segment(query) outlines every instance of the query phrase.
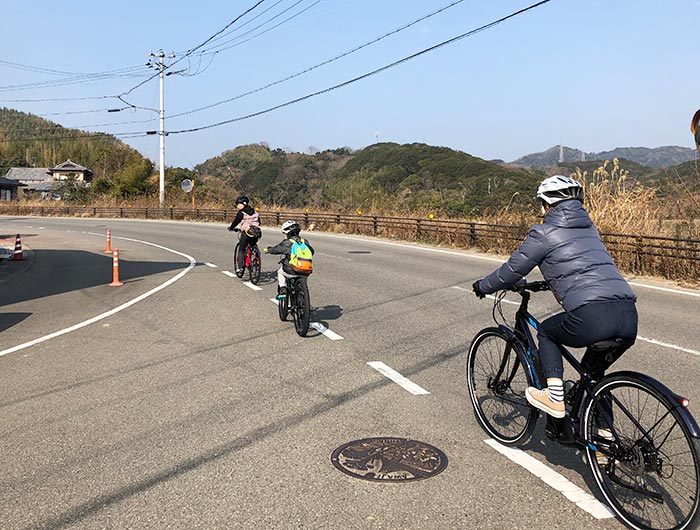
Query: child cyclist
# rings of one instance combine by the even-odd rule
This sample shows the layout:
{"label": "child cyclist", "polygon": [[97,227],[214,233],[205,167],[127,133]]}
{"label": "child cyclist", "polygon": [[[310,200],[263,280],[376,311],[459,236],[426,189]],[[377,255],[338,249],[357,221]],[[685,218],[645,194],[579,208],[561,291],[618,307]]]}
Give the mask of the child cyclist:
{"label": "child cyclist", "polygon": [[293,269],[290,263],[291,250],[294,242],[306,244],[313,255],[314,251],[308,241],[299,236],[301,228],[297,221],[289,220],[282,225],[282,231],[286,238],[278,244],[271,247],[266,247],[263,249],[264,253],[283,255],[281,266],[278,270],[278,300],[287,296],[287,279],[293,277],[303,275]]}
{"label": "child cyclist", "polygon": [[249,204],[249,198],[246,196],[241,196],[236,199],[236,207],[238,211],[236,216],[231,224],[228,228],[229,231],[240,231],[240,247],[241,251],[238,255],[238,261],[235,265],[237,273],[241,273],[245,266],[246,253],[248,247],[253,247],[258,241],[261,235],[259,215]]}

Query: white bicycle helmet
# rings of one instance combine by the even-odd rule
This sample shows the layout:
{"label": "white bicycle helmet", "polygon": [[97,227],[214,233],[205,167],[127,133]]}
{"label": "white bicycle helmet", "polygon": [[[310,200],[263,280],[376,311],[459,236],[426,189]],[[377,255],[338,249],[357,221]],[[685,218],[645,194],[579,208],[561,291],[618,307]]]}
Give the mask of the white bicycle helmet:
{"label": "white bicycle helmet", "polygon": [[284,222],[282,226],[282,230],[283,234],[287,235],[291,234],[293,235],[299,233],[301,229],[300,225],[294,220],[289,220]]}
{"label": "white bicycle helmet", "polygon": [[583,187],[581,183],[570,177],[561,175],[556,175],[547,178],[539,185],[537,192],[537,197],[542,201],[551,206],[564,200],[573,199],[583,200]]}

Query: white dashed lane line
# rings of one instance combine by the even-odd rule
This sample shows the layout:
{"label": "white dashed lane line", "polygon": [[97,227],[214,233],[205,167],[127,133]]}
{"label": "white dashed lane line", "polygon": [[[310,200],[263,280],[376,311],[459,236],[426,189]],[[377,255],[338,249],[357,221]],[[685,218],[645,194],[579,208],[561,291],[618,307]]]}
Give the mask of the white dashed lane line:
{"label": "white dashed lane line", "polygon": [[391,368],[384,363],[379,361],[374,361],[366,363],[383,375],[396,383],[404,389],[414,395],[427,395],[431,393],[429,392]]}
{"label": "white dashed lane line", "polygon": [[234,278],[236,277],[234,273],[230,271],[220,271],[224,274],[232,278]]}
{"label": "white dashed lane line", "polygon": [[212,268],[217,268],[219,267],[215,264],[209,262],[205,262],[204,264],[209,267]]}
{"label": "white dashed lane line", "polygon": [[[331,340],[343,340],[343,337],[332,331],[328,327],[321,323],[317,322],[310,322],[309,325]],[[268,299],[272,302],[279,305],[279,301],[274,298],[272,299]]]}
{"label": "white dashed lane line", "polygon": [[249,281],[248,281],[241,282],[248,287],[253,290],[260,291],[263,289]]}
{"label": "white dashed lane line", "polygon": [[577,506],[597,519],[605,519],[615,517],[608,507],[574,484],[562,475],[528,454],[519,449],[505,446],[492,439],[488,439],[483,441],[494,449],[539,478],[548,485],[563,495]]}

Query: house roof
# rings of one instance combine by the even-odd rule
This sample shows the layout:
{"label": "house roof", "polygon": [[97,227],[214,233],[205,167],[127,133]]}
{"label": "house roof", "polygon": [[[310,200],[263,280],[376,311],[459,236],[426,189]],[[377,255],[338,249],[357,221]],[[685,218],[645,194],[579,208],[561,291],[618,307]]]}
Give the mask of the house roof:
{"label": "house roof", "polygon": [[22,182],[27,184],[41,182],[51,180],[51,178],[48,172],[49,168],[33,168],[11,167],[5,177],[10,180]]}
{"label": "house roof", "polygon": [[2,177],[0,177],[0,186],[13,186],[11,187],[28,186],[25,184],[20,182]]}
{"label": "house roof", "polygon": [[69,159],[64,162],[54,167],[49,169],[49,173],[58,172],[83,172],[90,171],[86,168],[76,163]]}

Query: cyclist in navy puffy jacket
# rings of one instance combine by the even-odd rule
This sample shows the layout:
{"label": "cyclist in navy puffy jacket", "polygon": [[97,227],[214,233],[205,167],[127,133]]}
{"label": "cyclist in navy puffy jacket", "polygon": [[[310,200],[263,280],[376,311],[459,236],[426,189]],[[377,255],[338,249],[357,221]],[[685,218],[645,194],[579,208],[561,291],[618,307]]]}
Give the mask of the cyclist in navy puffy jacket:
{"label": "cyclist in navy puffy jacket", "polygon": [[636,298],[629,285],[621,275],[602,242],[597,230],[583,206],[583,188],[579,182],[569,177],[558,175],[543,180],[536,195],[541,200],[544,217],[542,224],[533,225],[523,243],[499,269],[473,284],[474,293],[480,297],[514,285],[537,265],[564,311],[542,321],[537,333],[543,370],[547,381],[547,388],[540,390],[530,387],[526,391],[527,400],[533,406],[555,417],[565,417],[563,382],[563,360],[557,344],[578,348],[585,347],[597,342],[618,337],[626,340],[624,345],[615,352],[614,358],[596,359],[596,366],[606,369],[634,342],[637,332]]}

